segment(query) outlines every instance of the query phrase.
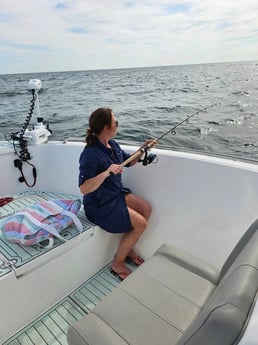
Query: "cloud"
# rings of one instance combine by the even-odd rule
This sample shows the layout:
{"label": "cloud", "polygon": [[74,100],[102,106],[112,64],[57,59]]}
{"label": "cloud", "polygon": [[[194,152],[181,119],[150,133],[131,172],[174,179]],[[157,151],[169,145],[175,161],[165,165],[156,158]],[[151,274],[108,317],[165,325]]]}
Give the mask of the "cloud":
{"label": "cloud", "polygon": [[[258,4],[256,0],[216,0],[180,0],[76,0],[57,1],[53,0],[1,0],[0,31],[1,35],[0,48],[0,73],[11,73],[31,71],[31,66],[38,71],[71,70],[161,65],[210,62],[234,60],[258,60],[257,27]],[[15,63],[11,63],[15,56]]]}
{"label": "cloud", "polygon": [[71,29],[70,27],[70,32],[78,34],[84,34],[89,32],[90,31],[86,29],[81,27],[72,27]]}
{"label": "cloud", "polygon": [[7,49],[9,48],[13,50],[17,50],[26,51],[26,50],[33,51],[40,51],[40,52],[49,50],[49,48],[45,46],[43,46],[36,44],[29,44],[17,43],[10,41],[8,41],[0,40],[0,45],[1,47],[5,47]]}
{"label": "cloud", "polygon": [[56,3],[54,7],[57,9],[62,9],[63,10],[64,9],[68,9],[69,7],[67,3],[63,2],[59,2],[57,3]]}
{"label": "cloud", "polygon": [[165,6],[165,11],[169,13],[186,12],[186,13],[189,12],[190,8],[190,6],[186,4],[181,3],[179,4],[174,4]]}

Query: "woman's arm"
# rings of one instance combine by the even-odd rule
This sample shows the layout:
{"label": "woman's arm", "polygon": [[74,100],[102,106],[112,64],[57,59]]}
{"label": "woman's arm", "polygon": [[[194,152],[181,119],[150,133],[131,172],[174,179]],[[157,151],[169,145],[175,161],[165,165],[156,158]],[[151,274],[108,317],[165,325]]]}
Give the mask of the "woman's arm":
{"label": "woman's arm", "polygon": [[114,164],[112,164],[108,169],[103,172],[99,174],[94,177],[87,179],[80,185],[80,190],[83,195],[90,193],[94,191],[100,187],[100,186],[109,175],[110,177],[110,174],[114,174],[115,175],[122,172],[124,170],[123,169],[120,165]]}
{"label": "woman's arm", "polygon": [[103,172],[92,178],[88,179],[85,180],[80,186],[80,190],[83,195],[90,193],[96,190],[104,181],[109,175],[110,174],[107,169],[106,171]]}

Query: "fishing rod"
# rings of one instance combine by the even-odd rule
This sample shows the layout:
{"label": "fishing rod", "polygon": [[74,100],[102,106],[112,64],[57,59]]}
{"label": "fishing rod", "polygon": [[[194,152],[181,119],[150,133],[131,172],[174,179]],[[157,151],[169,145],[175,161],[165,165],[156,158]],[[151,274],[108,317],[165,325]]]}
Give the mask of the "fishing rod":
{"label": "fishing rod", "polygon": [[205,111],[207,109],[213,105],[209,105],[205,107],[200,109],[194,113],[188,116],[183,120],[176,125],[172,128],[166,132],[158,138],[156,140],[158,141],[170,133],[173,135],[176,135],[176,133],[175,129],[181,125],[185,122],[186,122],[187,124],[190,119],[191,118],[197,115],[201,112]]}
{"label": "fishing rod", "polygon": [[[134,159],[139,158],[139,162],[140,160],[144,166],[150,164],[156,159],[156,155],[154,154],[148,154],[148,152],[155,144],[157,142],[163,138],[170,133],[173,135],[177,135],[175,129],[179,127],[181,125],[186,122],[187,123],[190,119],[191,118],[206,110],[213,105],[208,105],[189,115],[184,119],[180,122],[167,131],[159,137],[148,144],[139,149],[134,153],[126,160],[120,166],[124,167],[133,161]],[[141,161],[140,158],[144,152],[145,153],[144,157]]]}

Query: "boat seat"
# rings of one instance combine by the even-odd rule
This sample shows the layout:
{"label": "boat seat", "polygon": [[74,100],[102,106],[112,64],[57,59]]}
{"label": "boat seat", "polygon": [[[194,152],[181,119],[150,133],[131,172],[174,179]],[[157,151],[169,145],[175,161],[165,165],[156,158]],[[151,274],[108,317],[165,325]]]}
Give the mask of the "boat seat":
{"label": "boat seat", "polygon": [[237,343],[254,304],[258,286],[258,220],[256,220],[242,237],[231,253],[220,271],[211,265],[179,249],[169,245],[164,245],[156,251],[154,255],[138,268],[95,307],[92,312],[73,324],[69,327],[67,337],[69,345],[141,345],[146,344],[181,345],[185,344],[190,345],[231,345]]}

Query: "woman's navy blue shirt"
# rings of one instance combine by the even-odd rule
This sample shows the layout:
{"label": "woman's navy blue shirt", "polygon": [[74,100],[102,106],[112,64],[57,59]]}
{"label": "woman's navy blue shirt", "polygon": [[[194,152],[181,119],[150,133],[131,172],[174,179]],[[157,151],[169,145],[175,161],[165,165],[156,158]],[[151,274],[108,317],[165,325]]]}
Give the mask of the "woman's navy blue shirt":
{"label": "woman's navy blue shirt", "polygon": [[[109,232],[116,233],[121,233],[131,231],[131,224],[127,207],[125,200],[125,190],[122,183],[121,174],[113,175],[112,174],[94,191],[85,195],[84,196],[83,201],[86,215],[89,220],[98,225]],[[109,143],[112,148],[108,148],[99,141],[95,144],[88,147],[86,146],[81,154],[79,162],[79,186],[83,184],[85,180],[92,178],[106,170],[112,164],[120,164],[127,159],[130,155],[121,149],[117,142],[111,139]]]}

